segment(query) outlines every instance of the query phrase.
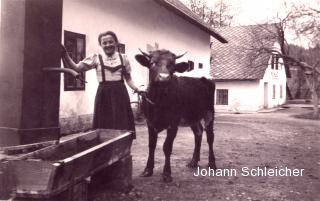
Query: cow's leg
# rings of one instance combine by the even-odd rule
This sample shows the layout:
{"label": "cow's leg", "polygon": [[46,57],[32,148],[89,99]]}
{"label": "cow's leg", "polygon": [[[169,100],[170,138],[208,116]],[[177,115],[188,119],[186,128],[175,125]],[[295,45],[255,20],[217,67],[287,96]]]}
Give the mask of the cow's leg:
{"label": "cow's leg", "polygon": [[175,138],[177,133],[178,127],[171,127],[167,129],[167,135],[163,146],[163,150],[165,155],[165,163],[163,171],[163,181],[166,182],[171,182],[172,180],[171,174],[171,170],[170,157],[172,152],[173,144]]}
{"label": "cow's leg", "polygon": [[145,177],[149,177],[153,175],[154,162],[154,158],[157,141],[158,136],[158,132],[153,128],[149,126],[148,125],[149,142],[148,147],[149,145],[149,153],[146,167],[143,172],[142,172],[140,176]]}
{"label": "cow's leg", "polygon": [[209,147],[209,151],[208,166],[214,169],[216,169],[215,158],[215,156],[213,150],[214,135],[213,126],[214,120],[213,116],[213,112],[208,112],[208,116],[209,117],[205,118],[205,127],[207,138],[208,145]]}
{"label": "cow's leg", "polygon": [[191,160],[187,165],[187,167],[192,168],[194,168],[198,166],[198,162],[200,161],[200,153],[202,138],[203,128],[200,122],[199,122],[194,125],[191,126],[192,131],[193,131],[195,143],[194,145],[194,149],[193,156]]}

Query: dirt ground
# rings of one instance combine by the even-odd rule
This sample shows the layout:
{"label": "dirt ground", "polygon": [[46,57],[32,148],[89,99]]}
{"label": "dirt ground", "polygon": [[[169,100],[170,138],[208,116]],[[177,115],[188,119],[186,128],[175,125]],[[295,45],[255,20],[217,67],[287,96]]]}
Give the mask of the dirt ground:
{"label": "dirt ground", "polygon": [[[174,144],[173,152],[171,161],[173,182],[164,184],[161,180],[161,175],[164,162],[164,155],[162,149],[165,133],[160,133],[156,153],[154,176],[147,178],[138,177],[145,167],[148,151],[148,138],[145,126],[137,126],[137,138],[132,145],[133,165],[133,183],[134,187],[130,193],[100,192],[95,197],[94,201],[115,200],[139,200],[143,201],[178,200],[184,201],[189,200],[256,200],[320,200],[320,120],[295,119],[292,115],[310,112],[310,110],[301,108],[289,108],[271,113],[239,114],[216,114],[214,151],[218,168],[223,169],[237,169],[237,176],[193,176],[197,169],[190,169],[185,166],[191,158],[193,150],[193,136],[190,128],[179,128],[178,134]],[[277,168],[304,169],[302,176],[244,176],[240,175],[242,167],[273,169]],[[206,168],[208,154],[205,134],[203,137],[200,167]]]}

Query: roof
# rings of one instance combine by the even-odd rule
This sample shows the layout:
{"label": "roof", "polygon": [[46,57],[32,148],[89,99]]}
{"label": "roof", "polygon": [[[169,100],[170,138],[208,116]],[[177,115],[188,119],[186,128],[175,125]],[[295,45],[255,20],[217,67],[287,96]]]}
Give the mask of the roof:
{"label": "roof", "polygon": [[228,41],[223,37],[215,30],[208,24],[206,23],[199,17],[181,2],[178,0],[153,0],[155,1],[161,5],[165,6],[168,9],[172,11],[191,23],[197,26],[201,29],[209,34],[215,38],[222,43],[227,43]]}
{"label": "roof", "polygon": [[257,56],[257,45],[261,45],[260,41],[264,40],[263,43],[265,47],[272,48],[276,40],[274,31],[276,30],[274,24],[266,24],[262,25],[256,25],[233,27],[226,27],[217,29],[228,40],[228,44],[222,44],[212,40],[211,46],[212,52],[212,56],[210,74],[215,80],[255,80],[263,78],[265,71],[268,66],[268,62],[270,58],[270,54],[261,54]]}

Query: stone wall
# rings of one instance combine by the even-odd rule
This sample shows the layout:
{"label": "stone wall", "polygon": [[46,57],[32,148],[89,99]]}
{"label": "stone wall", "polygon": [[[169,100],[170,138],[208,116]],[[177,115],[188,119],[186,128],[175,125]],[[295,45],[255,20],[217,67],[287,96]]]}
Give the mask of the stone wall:
{"label": "stone wall", "polygon": [[92,113],[87,115],[72,116],[70,117],[60,118],[60,130],[62,135],[64,135],[81,132],[89,130],[92,128],[92,123],[93,117]]}

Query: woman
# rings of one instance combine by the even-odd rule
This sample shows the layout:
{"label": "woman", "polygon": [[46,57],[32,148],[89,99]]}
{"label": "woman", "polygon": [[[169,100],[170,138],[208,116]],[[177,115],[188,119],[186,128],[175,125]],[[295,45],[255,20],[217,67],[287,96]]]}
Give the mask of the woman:
{"label": "woman", "polygon": [[127,130],[135,131],[134,119],[131,107],[130,106],[130,100],[124,81],[125,80],[130,88],[131,88],[136,92],[138,92],[138,88],[134,84],[131,78],[131,68],[127,56],[116,51],[118,46],[118,39],[115,33],[111,31],[106,31],[108,32],[101,33],[98,38],[99,44],[103,50],[101,54],[93,54],[76,64],[70,57],[64,47],[63,48],[62,57],[70,67],[78,72],[86,71],[92,69],[96,69],[96,72],[99,83],[95,99],[93,126],[94,129],[99,128]]}

